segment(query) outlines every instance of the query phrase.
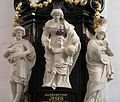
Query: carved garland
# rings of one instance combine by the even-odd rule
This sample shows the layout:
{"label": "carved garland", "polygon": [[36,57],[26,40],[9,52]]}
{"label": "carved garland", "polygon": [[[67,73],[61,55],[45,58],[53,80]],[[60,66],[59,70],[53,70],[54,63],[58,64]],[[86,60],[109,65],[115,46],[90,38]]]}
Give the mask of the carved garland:
{"label": "carved garland", "polygon": [[[35,9],[40,8],[47,7],[48,5],[48,4],[52,3],[52,0],[48,0],[41,2],[43,3],[38,3],[34,2],[31,0],[30,1],[30,7],[35,8]],[[86,5],[86,4],[88,0],[66,0],[64,1],[71,4],[75,4],[75,5],[79,4],[83,6]]]}
{"label": "carved garland", "polygon": [[40,3],[36,4],[38,3],[31,1],[33,0],[30,0],[30,7],[35,8],[35,9],[40,8],[47,7],[49,3],[50,4],[52,1],[53,0],[47,0],[42,2],[44,3]]}
{"label": "carved garland", "polygon": [[67,3],[78,5],[79,4],[83,6],[86,5],[88,0],[65,0],[65,2],[69,2]]}

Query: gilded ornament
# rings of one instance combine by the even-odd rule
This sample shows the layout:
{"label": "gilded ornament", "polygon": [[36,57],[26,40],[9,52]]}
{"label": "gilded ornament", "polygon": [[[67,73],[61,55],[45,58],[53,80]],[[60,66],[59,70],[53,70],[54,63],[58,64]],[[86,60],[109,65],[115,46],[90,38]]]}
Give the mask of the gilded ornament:
{"label": "gilded ornament", "polygon": [[51,0],[45,0],[47,1],[43,1],[43,3],[36,3],[32,1],[30,1],[30,7],[35,8],[35,9],[40,8],[47,7],[48,5],[49,4],[53,1]]}
{"label": "gilded ornament", "polygon": [[22,3],[21,1],[15,9],[14,20],[14,26],[16,26],[20,25],[20,17],[19,19],[20,14],[19,14],[21,10],[22,4]]}

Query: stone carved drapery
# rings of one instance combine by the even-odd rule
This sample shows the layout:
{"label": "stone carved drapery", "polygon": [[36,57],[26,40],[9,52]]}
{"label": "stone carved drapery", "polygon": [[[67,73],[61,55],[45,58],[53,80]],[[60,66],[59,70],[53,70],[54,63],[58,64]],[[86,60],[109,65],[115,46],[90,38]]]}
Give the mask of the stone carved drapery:
{"label": "stone carved drapery", "polygon": [[64,18],[64,15],[62,10],[60,9],[53,9],[51,13],[51,16],[54,18],[46,22],[44,27],[43,28],[43,33],[41,39],[43,47],[44,45],[45,51],[45,56],[46,62],[44,78],[43,85],[45,87],[54,87],[52,88],[61,87],[72,88],[71,83],[70,85],[69,77],[71,73],[79,55],[80,50],[81,46],[79,38],[75,30],[73,25],[68,23]]}
{"label": "stone carved drapery", "polygon": [[28,89],[28,85],[29,81],[32,71],[32,69],[35,64],[36,59],[36,55],[35,50],[31,43],[27,40],[23,39],[22,37],[26,35],[25,30],[24,28],[20,26],[16,26],[15,28],[14,26],[13,36],[15,39],[11,42],[6,51],[4,55],[4,56],[7,60],[12,66],[10,82],[11,88],[12,98],[12,102],[19,102],[24,99],[25,101],[26,99],[27,98],[23,98],[26,97],[26,93]]}

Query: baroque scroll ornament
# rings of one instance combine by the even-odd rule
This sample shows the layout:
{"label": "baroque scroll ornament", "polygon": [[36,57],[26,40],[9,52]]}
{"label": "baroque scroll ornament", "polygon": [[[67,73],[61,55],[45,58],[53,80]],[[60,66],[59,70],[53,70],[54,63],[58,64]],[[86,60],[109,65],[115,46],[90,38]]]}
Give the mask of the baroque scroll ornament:
{"label": "baroque scroll ornament", "polygon": [[22,3],[21,1],[15,9],[14,20],[14,27],[17,26],[21,25],[21,23],[20,18],[19,18],[22,5]]}

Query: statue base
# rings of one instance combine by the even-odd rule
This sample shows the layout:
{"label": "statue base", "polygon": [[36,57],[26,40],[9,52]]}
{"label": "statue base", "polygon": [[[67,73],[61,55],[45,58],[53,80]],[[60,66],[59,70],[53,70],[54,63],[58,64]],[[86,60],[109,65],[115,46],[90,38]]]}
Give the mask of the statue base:
{"label": "statue base", "polygon": [[72,90],[68,88],[56,88],[55,90],[50,87],[42,87],[40,91],[35,92],[35,94],[36,98],[35,98],[34,102],[78,102],[76,100],[78,99],[75,98],[76,94],[75,95],[73,91],[72,93]]}

